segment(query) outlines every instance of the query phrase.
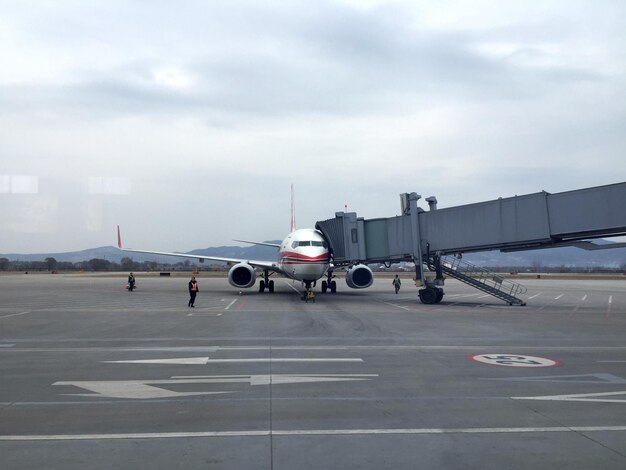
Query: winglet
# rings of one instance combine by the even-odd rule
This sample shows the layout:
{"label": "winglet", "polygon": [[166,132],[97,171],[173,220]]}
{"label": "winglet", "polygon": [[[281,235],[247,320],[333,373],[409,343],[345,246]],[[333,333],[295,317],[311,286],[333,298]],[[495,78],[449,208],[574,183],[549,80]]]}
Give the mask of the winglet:
{"label": "winglet", "polygon": [[121,249],[122,249],[122,244],[120,231],[120,227],[121,226],[117,225],[117,230],[118,244],[118,248]]}

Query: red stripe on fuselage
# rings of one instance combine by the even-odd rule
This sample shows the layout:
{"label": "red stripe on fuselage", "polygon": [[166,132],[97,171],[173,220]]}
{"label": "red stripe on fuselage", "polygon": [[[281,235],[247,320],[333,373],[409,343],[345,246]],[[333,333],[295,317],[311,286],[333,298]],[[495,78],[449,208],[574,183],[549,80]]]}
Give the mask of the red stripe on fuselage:
{"label": "red stripe on fuselage", "polygon": [[295,252],[284,251],[279,253],[280,258],[287,258],[296,260],[309,261],[323,261],[328,262],[329,258],[329,253],[327,252],[317,256],[310,256]]}

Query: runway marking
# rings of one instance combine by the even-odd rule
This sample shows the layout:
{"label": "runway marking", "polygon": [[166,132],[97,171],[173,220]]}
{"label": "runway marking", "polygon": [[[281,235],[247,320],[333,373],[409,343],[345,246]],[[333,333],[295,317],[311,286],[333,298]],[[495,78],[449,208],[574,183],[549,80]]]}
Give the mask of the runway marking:
{"label": "runway marking", "polygon": [[554,382],[577,383],[614,384],[626,384],[626,379],[607,373],[598,373],[596,374],[570,375],[535,376],[512,377],[504,378],[483,378],[480,380],[507,381],[542,382]]}
{"label": "runway marking", "polygon": [[540,293],[542,292],[538,293],[532,296],[529,296],[528,299],[533,299],[537,297],[543,293]]}
{"label": "runway marking", "polygon": [[[594,393],[582,394],[560,395],[528,397],[511,397],[512,399],[517,400],[564,401],[590,402],[619,403],[626,404],[626,391],[617,391],[615,392]],[[620,395],[625,397],[621,399],[602,398],[605,397],[621,396]]]}
{"label": "runway marking", "polygon": [[558,300],[563,297],[564,294],[562,294],[558,295],[558,296],[554,298],[554,300]]}
{"label": "runway marking", "polygon": [[84,389],[93,393],[63,394],[69,396],[80,396],[89,398],[102,397],[125,399],[137,399],[142,400],[151,399],[178,398],[192,396],[237,393],[233,391],[221,391],[179,392],[159,387],[165,385],[201,384],[247,383],[251,386],[266,385],[275,385],[330,382],[362,381],[377,377],[377,374],[261,374],[257,375],[196,376],[174,377],[164,380],[124,380],[102,381],[59,381],[52,384],[54,386],[72,386]]}
{"label": "runway marking", "polygon": [[587,297],[588,297],[586,293],[582,298],[581,301],[586,301]]}
{"label": "runway marking", "polygon": [[[271,349],[275,351],[280,350],[323,350],[334,351],[368,350],[375,351],[398,350],[435,351],[447,350],[462,351],[485,350],[503,350],[513,347],[509,345],[383,345],[379,346],[367,345],[352,345],[348,346],[340,345],[315,346],[303,345],[296,345],[294,346],[238,346],[219,346],[143,347],[100,347],[34,348],[10,348],[0,349],[0,353],[8,354],[38,352],[63,353],[90,352],[203,352],[230,351],[267,351]],[[569,345],[557,346],[526,345],[522,344],[512,346],[519,350],[562,351],[626,351],[626,346],[573,346]]]}
{"label": "runway marking", "polygon": [[408,307],[402,306],[385,301],[378,299],[377,298],[378,302],[394,307],[402,309],[409,311],[412,311]]}
{"label": "runway marking", "polygon": [[193,365],[199,365],[197,364],[205,365],[209,362],[209,357],[193,357],[191,358],[182,358],[160,359],[138,360],[129,360],[107,361],[100,361],[103,363],[114,363],[137,364],[170,364]]}
{"label": "runway marking", "polygon": [[0,315],[0,319],[7,318],[15,316],[18,316],[26,314],[31,313],[31,311],[25,311],[23,312],[12,314],[1,316]]}
{"label": "runway marking", "polygon": [[10,348],[15,346],[15,344],[0,344],[0,348]]}
{"label": "runway marking", "polygon": [[296,288],[293,284],[288,282],[289,281],[284,281],[284,283],[295,291],[299,294],[302,294],[302,292]]}
{"label": "runway marking", "polygon": [[24,352],[55,352],[64,353],[68,352],[72,353],[79,352],[135,352],[139,351],[144,352],[161,352],[165,351],[170,352],[216,352],[221,348],[217,346],[202,346],[198,347],[192,346],[186,347],[105,347],[51,348],[15,348],[9,349],[5,352],[19,353]]}
{"label": "runway marking", "polygon": [[209,359],[207,363],[258,363],[281,362],[363,362],[363,359],[359,358],[253,358],[249,359]]}
{"label": "runway marking", "polygon": [[286,430],[217,431],[181,432],[139,433],[81,434],[33,435],[0,435],[0,441],[50,441],[73,440],[123,440],[146,439],[173,439],[243,437],[318,436],[345,435],[402,435],[465,434],[550,433],[558,432],[565,433],[620,432],[626,431],[626,426],[576,426],[562,427],[521,427],[499,428],[428,428],[400,429],[393,428],[371,429],[338,429]]}
{"label": "runway marking", "polygon": [[607,308],[607,315],[611,313],[612,304],[613,300],[613,296],[609,296]]}
{"label": "runway marking", "polygon": [[208,357],[193,357],[189,358],[176,358],[158,359],[130,360],[100,361],[104,363],[148,364],[184,364],[194,365],[201,364],[205,365],[211,363],[256,363],[279,362],[363,362],[363,358],[258,358],[236,359],[211,359]]}
{"label": "runway marking", "polygon": [[324,382],[354,380],[369,380],[369,378],[375,378],[380,376],[377,374],[283,374],[273,374],[271,375],[232,375],[210,376],[172,376],[172,379],[210,379],[217,383],[233,381],[232,379],[241,382],[250,382],[251,385],[261,385],[280,384],[295,383]]}
{"label": "runway marking", "polygon": [[229,306],[226,306],[224,310],[229,310],[229,308],[239,299],[235,299],[231,301],[228,305]]}
{"label": "runway marking", "polygon": [[559,366],[561,362],[546,358],[533,356],[504,354],[495,353],[493,354],[483,354],[468,356],[467,359],[486,364],[491,365],[511,367],[530,367],[534,368]]}
{"label": "runway marking", "polygon": [[186,315],[189,316],[221,316],[224,314],[220,313],[190,313]]}

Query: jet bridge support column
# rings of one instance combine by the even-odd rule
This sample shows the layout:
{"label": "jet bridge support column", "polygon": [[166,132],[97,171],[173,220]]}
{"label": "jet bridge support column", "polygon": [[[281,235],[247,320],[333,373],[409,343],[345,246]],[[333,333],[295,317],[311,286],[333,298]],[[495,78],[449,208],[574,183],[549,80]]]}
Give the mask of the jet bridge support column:
{"label": "jet bridge support column", "polygon": [[[438,252],[431,256],[429,245],[427,245],[427,256],[426,261],[430,266],[431,257],[434,263],[436,274],[436,280],[429,279],[424,276],[423,267],[424,259],[422,253],[422,245],[419,212],[425,212],[417,206],[417,201],[422,197],[416,193],[409,193],[401,196],[403,214],[407,214],[407,207],[411,222],[411,237],[413,256],[413,260],[415,264],[415,281],[416,287],[423,287],[418,293],[421,301],[426,304],[432,304],[439,303],[442,299],[444,295],[443,289],[438,286],[443,286],[443,275],[440,262],[440,257]],[[431,210],[436,210],[436,200],[433,196],[427,199]]]}
{"label": "jet bridge support column", "polygon": [[415,283],[418,287],[423,285],[424,281],[422,264],[421,241],[417,201],[422,197],[414,192],[409,194],[406,193],[402,195],[402,208],[404,213],[408,211],[411,221],[411,227],[413,259],[415,266]]}

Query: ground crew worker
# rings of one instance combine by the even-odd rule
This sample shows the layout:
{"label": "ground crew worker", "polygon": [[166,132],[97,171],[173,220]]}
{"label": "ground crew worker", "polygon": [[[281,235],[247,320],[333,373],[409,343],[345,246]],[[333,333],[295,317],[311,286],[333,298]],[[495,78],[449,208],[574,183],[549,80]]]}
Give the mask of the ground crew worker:
{"label": "ground crew worker", "polygon": [[129,274],[128,281],[128,291],[131,292],[132,292],[135,286],[135,278],[132,272]]}
{"label": "ground crew worker", "polygon": [[392,285],[393,283],[395,290],[396,295],[400,289],[401,283],[401,281],[398,275],[396,273],[394,280],[393,278]]}
{"label": "ground crew worker", "polygon": [[197,294],[199,290],[198,288],[198,284],[195,278],[195,276],[193,276],[188,284],[189,293],[190,295],[190,299],[188,303],[188,307],[194,308],[195,299]]}

